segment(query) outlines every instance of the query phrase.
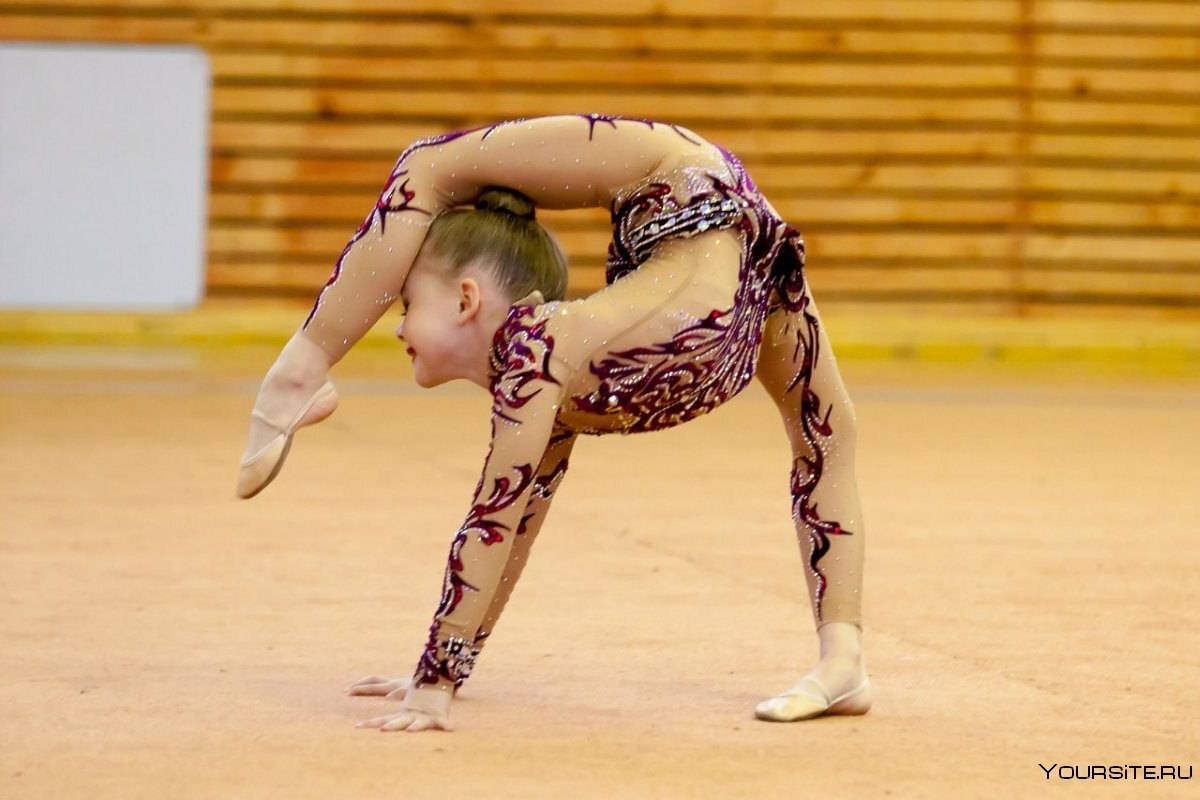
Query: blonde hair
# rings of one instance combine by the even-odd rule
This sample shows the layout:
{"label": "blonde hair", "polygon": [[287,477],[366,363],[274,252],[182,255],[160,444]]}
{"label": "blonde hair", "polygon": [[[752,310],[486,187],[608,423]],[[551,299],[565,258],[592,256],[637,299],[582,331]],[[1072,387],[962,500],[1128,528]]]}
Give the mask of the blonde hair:
{"label": "blonde hair", "polygon": [[433,220],[423,245],[446,262],[453,277],[467,264],[479,260],[497,279],[510,298],[516,300],[537,289],[548,302],[564,298],[567,281],[567,261],[555,240],[535,219],[533,202],[521,193],[501,187],[489,187],[480,194],[474,210],[462,208],[447,210]]}

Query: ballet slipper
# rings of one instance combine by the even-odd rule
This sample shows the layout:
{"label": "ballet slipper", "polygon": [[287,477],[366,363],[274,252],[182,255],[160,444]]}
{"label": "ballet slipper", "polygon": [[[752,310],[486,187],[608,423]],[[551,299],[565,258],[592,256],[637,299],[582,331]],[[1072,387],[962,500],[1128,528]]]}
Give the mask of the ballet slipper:
{"label": "ballet slipper", "polygon": [[333,384],[327,379],[305,403],[290,422],[285,425],[270,419],[257,408],[252,411],[253,416],[279,432],[276,436],[257,452],[241,461],[236,491],[239,498],[248,499],[259,493],[278,475],[289,452],[295,431],[305,426],[317,423],[329,416],[337,406],[337,395]]}
{"label": "ballet slipper", "polygon": [[[805,720],[825,715],[862,715],[869,711],[873,698],[869,679],[865,678],[857,687],[835,698],[831,698],[829,693],[819,681],[811,677],[805,677],[790,691],[759,703],[756,707],[755,714],[758,719],[769,721],[788,722]],[[812,689],[800,688],[809,685]]]}

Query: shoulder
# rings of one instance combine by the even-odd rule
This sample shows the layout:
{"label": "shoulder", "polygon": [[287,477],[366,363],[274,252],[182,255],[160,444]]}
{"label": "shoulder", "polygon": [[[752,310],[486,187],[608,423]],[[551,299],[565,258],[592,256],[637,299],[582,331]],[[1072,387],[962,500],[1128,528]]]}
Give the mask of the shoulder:
{"label": "shoulder", "polygon": [[556,301],[547,303],[518,303],[511,307],[505,321],[496,334],[491,355],[492,388],[495,410],[503,416],[509,416],[549,389],[548,395],[557,396],[565,386],[573,369],[563,355],[563,343],[570,340],[569,303]]}
{"label": "shoulder", "polygon": [[497,333],[494,350],[498,354],[506,354],[535,342],[553,350],[558,356],[558,346],[571,340],[581,325],[582,300],[542,301],[538,294],[536,300],[527,302],[519,301],[512,305],[504,322]]}

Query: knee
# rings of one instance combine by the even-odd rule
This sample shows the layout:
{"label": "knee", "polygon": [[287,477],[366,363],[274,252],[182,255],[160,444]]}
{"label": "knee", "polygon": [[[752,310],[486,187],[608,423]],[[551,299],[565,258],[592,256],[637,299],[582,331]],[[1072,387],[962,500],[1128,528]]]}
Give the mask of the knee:
{"label": "knee", "polygon": [[826,450],[852,451],[857,442],[858,430],[857,416],[851,399],[842,391],[828,403],[822,398],[820,403],[793,409],[787,415],[786,420],[793,453],[797,456],[811,457],[815,448]]}
{"label": "knee", "polygon": [[843,395],[834,408],[834,413],[830,414],[831,441],[841,454],[853,461],[858,437],[858,424],[854,407],[848,396]]}
{"label": "knee", "polygon": [[831,419],[831,424],[834,428],[833,435],[846,440],[849,445],[857,441],[858,427],[857,417],[854,406],[848,395],[843,392],[837,401]]}

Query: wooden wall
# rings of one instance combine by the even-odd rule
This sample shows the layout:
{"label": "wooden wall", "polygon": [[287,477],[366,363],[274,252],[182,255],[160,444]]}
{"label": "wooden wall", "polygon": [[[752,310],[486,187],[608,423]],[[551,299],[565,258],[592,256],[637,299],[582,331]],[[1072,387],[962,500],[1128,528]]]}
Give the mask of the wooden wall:
{"label": "wooden wall", "polygon": [[[816,4],[805,0],[277,0],[0,0],[0,39],[197,44],[211,55],[214,72],[209,282],[211,295],[313,295],[368,208],[399,151],[416,137],[512,117],[588,110],[680,122],[739,153],[780,211],[805,232],[818,302],[1031,312],[1097,307],[1192,315],[1200,313],[1200,2],[1188,0],[855,0]],[[581,293],[600,285],[608,231],[603,213],[567,212],[548,218],[572,258],[572,289]]]}

